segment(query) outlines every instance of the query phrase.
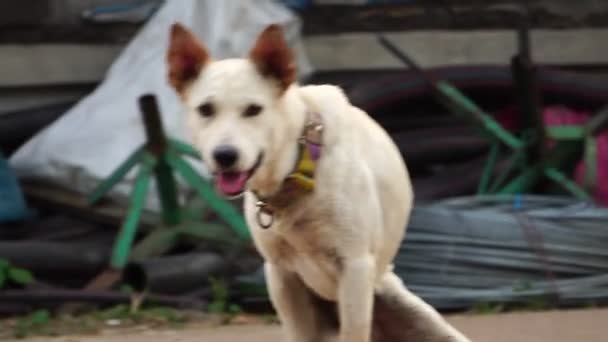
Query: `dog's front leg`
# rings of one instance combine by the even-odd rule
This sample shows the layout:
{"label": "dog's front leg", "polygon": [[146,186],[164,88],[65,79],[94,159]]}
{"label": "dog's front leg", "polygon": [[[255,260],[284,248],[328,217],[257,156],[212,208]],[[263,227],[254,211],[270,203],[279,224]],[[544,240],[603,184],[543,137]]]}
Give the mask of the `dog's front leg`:
{"label": "dog's front leg", "polygon": [[340,278],[338,298],[339,302],[340,326],[340,342],[369,342],[371,337],[371,326],[373,307],[373,299],[375,268],[375,262],[373,256],[365,256],[344,261],[344,267]]}
{"label": "dog's front leg", "polygon": [[283,269],[279,266],[273,265],[267,262],[265,266],[266,279],[268,284],[269,294],[274,307],[277,312],[287,338],[288,342],[317,342],[321,341],[321,333],[316,315],[316,307],[310,292],[303,283],[297,274]]}

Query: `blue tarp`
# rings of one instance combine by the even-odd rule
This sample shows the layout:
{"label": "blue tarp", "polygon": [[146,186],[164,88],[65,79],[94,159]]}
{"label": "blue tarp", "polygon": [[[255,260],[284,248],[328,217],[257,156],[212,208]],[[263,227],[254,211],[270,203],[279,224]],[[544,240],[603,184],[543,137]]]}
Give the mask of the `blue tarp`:
{"label": "blue tarp", "polygon": [[8,163],[0,153],[0,222],[13,221],[21,219],[25,217],[27,213],[27,211],[24,199],[14,174]]}

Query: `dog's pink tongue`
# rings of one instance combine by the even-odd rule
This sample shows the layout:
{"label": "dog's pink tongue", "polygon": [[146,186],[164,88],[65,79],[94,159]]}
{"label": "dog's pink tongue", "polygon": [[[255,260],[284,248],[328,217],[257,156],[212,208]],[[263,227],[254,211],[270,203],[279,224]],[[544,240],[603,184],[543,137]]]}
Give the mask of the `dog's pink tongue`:
{"label": "dog's pink tongue", "polygon": [[222,194],[227,195],[232,195],[239,194],[244,191],[248,176],[246,172],[235,173],[229,172],[218,174],[216,178],[216,185],[218,189]]}

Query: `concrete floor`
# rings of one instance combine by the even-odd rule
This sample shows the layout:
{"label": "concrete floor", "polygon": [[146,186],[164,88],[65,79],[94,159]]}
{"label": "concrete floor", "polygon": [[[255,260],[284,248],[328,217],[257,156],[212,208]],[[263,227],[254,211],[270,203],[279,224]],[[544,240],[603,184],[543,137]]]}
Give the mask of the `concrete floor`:
{"label": "concrete floor", "polygon": [[[608,309],[601,310],[557,311],[537,313],[520,313],[474,316],[467,315],[449,316],[448,319],[475,342],[585,342],[604,342],[608,340]],[[198,342],[202,341],[225,342],[245,341],[249,342],[282,341],[279,327],[275,325],[242,325],[211,328],[198,326],[189,327],[183,330],[150,330],[131,332],[116,330],[109,330],[98,336],[80,337],[41,338],[28,340],[32,342],[100,342],[122,341],[137,342]]]}

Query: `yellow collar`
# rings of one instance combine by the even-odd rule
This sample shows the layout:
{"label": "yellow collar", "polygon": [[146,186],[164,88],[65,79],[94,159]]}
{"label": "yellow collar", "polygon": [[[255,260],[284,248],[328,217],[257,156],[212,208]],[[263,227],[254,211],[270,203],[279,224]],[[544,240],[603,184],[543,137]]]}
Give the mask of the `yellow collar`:
{"label": "yellow collar", "polygon": [[263,199],[259,195],[254,193],[258,199],[256,204],[257,208],[257,220],[259,225],[265,229],[270,227],[274,220],[274,214],[275,210],[288,206],[293,200],[302,195],[313,191],[315,186],[315,174],[317,162],[321,156],[322,148],[323,132],[324,128],[321,115],[315,112],[309,112],[307,122],[298,141],[299,157],[293,172],[287,176],[278,192],[270,198]]}

